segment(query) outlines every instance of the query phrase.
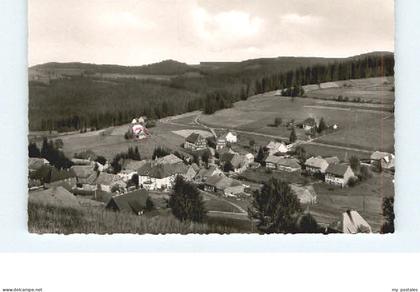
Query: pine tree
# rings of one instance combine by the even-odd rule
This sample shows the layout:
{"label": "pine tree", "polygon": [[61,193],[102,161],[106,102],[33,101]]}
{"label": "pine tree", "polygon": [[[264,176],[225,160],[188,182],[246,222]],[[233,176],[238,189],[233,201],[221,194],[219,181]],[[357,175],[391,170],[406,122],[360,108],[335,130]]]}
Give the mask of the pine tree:
{"label": "pine tree", "polygon": [[295,133],[295,128],[292,128],[291,135],[290,133],[289,141],[290,143],[294,143],[297,139],[296,132]]}

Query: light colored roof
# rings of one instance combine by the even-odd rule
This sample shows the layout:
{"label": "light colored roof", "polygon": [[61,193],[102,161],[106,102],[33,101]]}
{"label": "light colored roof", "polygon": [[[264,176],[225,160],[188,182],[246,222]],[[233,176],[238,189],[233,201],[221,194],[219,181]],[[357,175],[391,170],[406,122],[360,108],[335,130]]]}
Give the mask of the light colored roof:
{"label": "light colored roof", "polygon": [[286,147],[286,144],[281,142],[274,141],[270,141],[268,145],[266,147],[270,149],[279,149],[281,147]]}
{"label": "light colored roof", "polygon": [[316,201],[317,195],[313,187],[311,186],[305,186],[307,187],[299,186],[294,184],[290,184],[290,186],[293,192],[295,193],[298,198],[300,202],[300,203],[305,204],[315,203]]}
{"label": "light colored roof", "polygon": [[209,177],[205,184],[210,185],[214,187],[219,190],[223,190],[229,187],[239,186],[243,185],[238,181],[234,180],[231,178],[225,176],[221,176],[215,175],[210,177]]}
{"label": "light colored roof", "polygon": [[316,168],[322,168],[323,164],[328,164],[328,162],[324,159],[322,157],[318,156],[319,157],[312,157],[308,159],[305,161],[305,165],[308,166]]}
{"label": "light colored roof", "polygon": [[147,160],[140,160],[142,161],[128,159],[126,160],[125,160],[123,165],[123,169],[128,170],[136,171],[141,168],[141,167],[147,163]]}
{"label": "light colored roof", "polygon": [[75,165],[71,167],[71,169],[78,178],[87,178],[93,174],[94,172],[94,166],[92,165]]}
{"label": "light colored roof", "polygon": [[101,172],[98,176],[95,182],[96,184],[107,185],[109,186],[113,184],[118,181],[121,181],[121,178],[117,175]]}
{"label": "light colored roof", "polygon": [[370,158],[373,160],[379,160],[387,158],[390,159],[387,157],[392,157],[390,153],[382,152],[378,151],[374,151],[376,152],[373,152]]}
{"label": "light colored roof", "polygon": [[163,157],[156,159],[156,162],[159,163],[166,164],[170,164],[183,163],[183,160],[178,157],[177,156],[173,154],[170,154]]}
{"label": "light colored roof", "polygon": [[48,165],[49,163],[49,161],[43,158],[39,158],[29,157],[28,160],[28,168],[31,170],[36,170],[40,169],[43,165]]}
{"label": "light colored roof", "polygon": [[267,163],[271,163],[283,166],[292,168],[296,168],[296,169],[300,168],[300,164],[299,164],[297,159],[288,157],[284,157],[280,156],[271,155],[267,157],[268,158],[264,161]]}
{"label": "light colored roof", "polygon": [[326,157],[325,160],[330,164],[336,164],[340,162],[339,158],[336,156],[332,156],[334,157]]}
{"label": "light colored roof", "polygon": [[343,233],[348,233],[352,234],[359,233],[371,233],[372,231],[371,227],[370,226],[366,221],[357,211],[353,210],[349,210],[343,213]]}
{"label": "light colored roof", "polygon": [[208,168],[203,168],[198,172],[198,176],[204,177],[208,177],[213,175],[214,171],[218,170],[218,168],[217,167],[212,165],[213,166],[211,166],[207,169]]}

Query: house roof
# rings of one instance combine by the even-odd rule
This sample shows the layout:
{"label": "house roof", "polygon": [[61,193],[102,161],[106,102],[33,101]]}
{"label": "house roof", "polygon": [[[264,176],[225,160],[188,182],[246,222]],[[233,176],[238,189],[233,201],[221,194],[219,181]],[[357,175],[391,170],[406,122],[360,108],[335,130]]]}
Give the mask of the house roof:
{"label": "house roof", "polygon": [[245,156],[240,155],[236,153],[223,153],[220,158],[221,161],[225,163],[228,162],[230,162],[235,169],[238,168],[240,168],[245,162]]}
{"label": "house roof", "polygon": [[281,142],[274,141],[270,141],[268,145],[267,144],[266,148],[271,149],[279,149],[281,147],[286,147],[286,144]]}
{"label": "house roof", "polygon": [[198,140],[203,139],[205,138],[198,133],[191,133],[186,139],[186,141],[194,144],[195,144]]}
{"label": "house roof", "polygon": [[239,186],[242,185],[239,181],[234,180],[231,178],[225,176],[221,176],[215,175],[210,177],[209,177],[205,184],[208,185],[212,186],[219,190],[224,190],[229,187]]}
{"label": "house roof", "polygon": [[312,203],[316,200],[317,196],[317,195],[313,187],[314,186],[309,186],[303,187],[305,186],[299,186],[294,184],[290,184],[290,186],[292,190],[296,195],[301,203],[304,204]]}
{"label": "house roof", "polygon": [[332,156],[334,157],[326,157],[325,160],[330,164],[338,164],[340,161],[338,157],[336,156]]}
{"label": "house roof", "polygon": [[193,163],[192,165],[191,163],[191,167],[195,170],[193,171],[199,172],[200,171],[200,167],[195,163]]}
{"label": "house roof", "polygon": [[178,157],[177,156],[173,154],[170,154],[163,157],[156,159],[156,162],[159,163],[166,164],[170,164],[183,163],[183,160]]}
{"label": "house roof", "polygon": [[41,167],[45,165],[49,165],[49,161],[43,158],[28,157],[28,168],[31,170],[37,170],[41,168]]}
{"label": "house roof", "polygon": [[29,198],[31,201],[40,202],[44,204],[52,204],[62,206],[78,206],[79,202],[75,196],[63,187],[59,186],[54,187],[44,190],[35,191],[33,192],[29,192]]}
{"label": "house roof", "polygon": [[324,165],[329,163],[324,159],[322,157],[318,156],[319,157],[312,157],[308,159],[305,161],[305,165],[308,166],[315,168],[320,168]]}
{"label": "house roof", "polygon": [[391,156],[392,154],[384,152],[376,151],[375,152],[374,151],[370,157],[373,160],[377,160],[386,159],[386,158]]}
{"label": "house roof", "polygon": [[205,177],[209,177],[213,175],[214,171],[218,170],[219,169],[215,166],[211,166],[207,169],[208,168],[203,168],[199,170],[198,175],[198,176]]}
{"label": "house roof", "polygon": [[136,160],[126,159],[123,164],[122,168],[126,170],[129,170],[136,171],[141,168],[141,167],[147,163],[147,161],[146,160],[142,160],[140,161]]}
{"label": "house roof", "polygon": [[297,159],[293,158],[280,156],[271,155],[267,157],[265,161],[267,163],[271,163],[279,165],[286,167],[295,168],[297,169],[300,168],[300,164],[299,164]]}
{"label": "house roof", "polygon": [[95,183],[97,184],[106,185],[110,186],[111,185],[118,181],[121,181],[121,178],[117,175],[107,173],[103,172],[100,172],[97,178]]}
{"label": "house roof", "polygon": [[147,176],[160,179],[163,178],[178,174],[184,174],[188,171],[188,167],[183,163],[169,164],[160,164],[153,162],[149,162],[144,165],[138,170],[138,174],[142,176]]}
{"label": "house roof", "polygon": [[326,172],[326,173],[334,175],[334,176],[343,177],[347,170],[350,166],[343,164],[331,164],[327,167]]}
{"label": "house roof", "polygon": [[347,210],[347,211],[343,213],[342,229],[343,233],[349,233],[353,234],[358,233],[371,233],[372,231],[371,227],[370,226],[366,221],[357,211],[353,210]]}
{"label": "house roof", "polygon": [[92,165],[75,165],[71,167],[72,171],[75,173],[76,177],[81,178],[87,178],[95,172],[94,170],[94,166]]}
{"label": "house roof", "polygon": [[147,200],[149,197],[149,193],[144,189],[141,189],[131,192],[112,197],[105,208],[111,208],[114,206],[120,211],[132,212],[136,214],[145,209]]}

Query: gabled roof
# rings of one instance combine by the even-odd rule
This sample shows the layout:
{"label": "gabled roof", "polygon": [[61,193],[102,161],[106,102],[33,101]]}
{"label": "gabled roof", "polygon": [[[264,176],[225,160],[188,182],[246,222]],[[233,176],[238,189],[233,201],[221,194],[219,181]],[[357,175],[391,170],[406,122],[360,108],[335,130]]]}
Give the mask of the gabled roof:
{"label": "gabled roof", "polygon": [[208,168],[203,168],[199,170],[198,175],[199,176],[204,177],[208,177],[212,176],[215,171],[219,169],[217,167],[212,165],[213,166],[211,166],[207,169]]}
{"label": "gabled roof", "polygon": [[305,161],[305,165],[310,167],[317,168],[321,169],[323,165],[328,164],[328,162],[324,159],[322,157],[318,156],[319,157],[312,157],[308,159]]}
{"label": "gabled roof", "polygon": [[183,160],[178,157],[177,156],[173,154],[170,154],[163,157],[156,159],[157,164],[158,163],[165,164],[170,164],[183,163]]}
{"label": "gabled roof", "polygon": [[95,171],[94,170],[94,166],[92,165],[73,165],[71,168],[72,172],[73,171],[77,178],[87,178],[92,175]]}
{"label": "gabled roof", "polygon": [[146,203],[149,196],[148,191],[144,189],[141,189],[131,192],[112,197],[107,204],[106,208],[116,209],[120,211],[131,212],[137,214],[146,208]]}
{"label": "gabled roof", "polygon": [[142,176],[147,176],[160,179],[168,177],[173,175],[180,174],[184,174],[188,171],[188,167],[183,163],[169,164],[160,164],[153,162],[149,162],[144,165],[138,170],[138,174]]}
{"label": "gabled roof", "polygon": [[327,167],[326,172],[326,173],[339,177],[343,177],[347,170],[350,166],[342,164],[331,164]]}
{"label": "gabled roof", "polygon": [[142,160],[140,161],[136,160],[126,159],[123,164],[122,168],[126,170],[136,171],[141,168],[141,167],[147,163],[147,161],[146,160]]}
{"label": "gabled roof", "polygon": [[388,157],[392,157],[390,153],[383,152],[377,151],[375,151],[375,153],[374,151],[370,157],[370,159],[375,160],[379,160],[384,159]]}
{"label": "gabled roof", "polygon": [[191,133],[186,139],[186,141],[194,144],[198,141],[202,139],[203,139],[205,138],[198,133]]}
{"label": "gabled roof", "polygon": [[49,161],[43,158],[28,157],[28,168],[31,170],[37,170],[41,168],[41,167],[45,165],[49,165]]}
{"label": "gabled roof", "polygon": [[272,141],[270,141],[269,144],[267,144],[266,148],[271,149],[279,149],[281,147],[286,147],[286,144],[282,142]]}
{"label": "gabled roof", "polygon": [[294,168],[296,169],[300,168],[300,164],[299,164],[297,159],[293,158],[280,156],[271,155],[267,157],[265,161],[267,163],[271,163],[279,165],[286,167]]}
{"label": "gabled roof", "polygon": [[336,156],[332,156],[334,157],[326,157],[325,160],[330,164],[338,164],[340,161],[338,157]]}
{"label": "gabled roof", "polygon": [[118,181],[121,181],[121,178],[117,175],[107,173],[103,172],[100,172],[97,178],[95,183],[98,184],[111,186],[113,184]]}
{"label": "gabled roof", "polygon": [[359,233],[371,233],[372,231],[371,227],[370,226],[366,221],[357,211],[353,210],[349,210],[343,213],[342,230],[343,233],[348,233],[352,234]]}
{"label": "gabled roof", "polygon": [[40,202],[44,204],[52,204],[62,206],[78,206],[79,204],[78,200],[74,195],[64,188],[60,186],[54,187],[44,190],[29,192],[29,197],[31,201]]}

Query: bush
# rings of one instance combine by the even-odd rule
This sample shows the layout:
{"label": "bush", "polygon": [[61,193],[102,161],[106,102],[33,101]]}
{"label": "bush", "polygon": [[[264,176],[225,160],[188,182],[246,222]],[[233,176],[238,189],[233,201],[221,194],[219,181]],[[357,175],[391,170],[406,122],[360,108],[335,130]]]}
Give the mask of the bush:
{"label": "bush", "polygon": [[358,181],[356,177],[351,177],[348,181],[348,185],[349,187],[353,187],[357,184],[357,180]]}

